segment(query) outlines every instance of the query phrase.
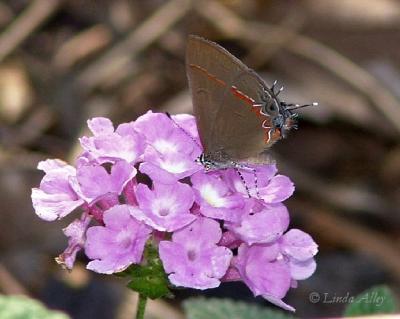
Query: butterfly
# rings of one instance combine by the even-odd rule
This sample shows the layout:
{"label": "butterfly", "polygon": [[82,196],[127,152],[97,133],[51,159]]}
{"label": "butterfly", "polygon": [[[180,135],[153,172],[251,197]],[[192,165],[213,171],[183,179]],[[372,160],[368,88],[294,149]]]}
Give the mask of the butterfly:
{"label": "butterfly", "polygon": [[186,52],[186,70],[193,103],[193,107],[200,138],[204,151],[198,160],[208,170],[233,167],[244,168],[248,164],[258,164],[271,162],[266,152],[275,142],[286,137],[289,130],[296,127],[295,119],[297,115],[294,110],[317,103],[302,105],[284,102],[278,97],[284,87],[276,90],[276,80],[270,88],[256,72],[252,70],[222,47],[216,43],[197,36],[191,35],[188,40]]}

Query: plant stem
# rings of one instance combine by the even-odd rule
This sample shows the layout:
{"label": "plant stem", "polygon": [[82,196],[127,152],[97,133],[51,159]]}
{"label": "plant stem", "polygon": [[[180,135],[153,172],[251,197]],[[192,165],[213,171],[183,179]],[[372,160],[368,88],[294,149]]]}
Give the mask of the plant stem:
{"label": "plant stem", "polygon": [[144,319],[145,308],[146,306],[147,301],[147,297],[141,294],[139,294],[138,304],[137,306],[136,319]]}

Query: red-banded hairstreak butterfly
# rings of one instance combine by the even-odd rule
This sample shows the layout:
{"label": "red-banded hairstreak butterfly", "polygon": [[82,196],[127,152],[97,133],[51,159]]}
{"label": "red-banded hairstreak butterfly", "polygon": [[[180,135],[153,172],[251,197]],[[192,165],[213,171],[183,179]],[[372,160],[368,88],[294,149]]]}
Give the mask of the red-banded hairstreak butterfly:
{"label": "red-banded hairstreak butterfly", "polygon": [[199,160],[207,169],[216,169],[232,167],[243,168],[243,163],[249,164],[266,163],[268,159],[264,152],[280,139],[286,137],[287,133],[291,128],[296,127],[295,120],[296,115],[293,110],[310,105],[302,105],[285,103],[277,97],[283,89],[275,90],[276,82],[269,88],[264,80],[221,46],[213,42],[200,37],[191,35],[188,40],[186,55],[186,67],[193,103],[194,112],[201,141],[204,151]]}

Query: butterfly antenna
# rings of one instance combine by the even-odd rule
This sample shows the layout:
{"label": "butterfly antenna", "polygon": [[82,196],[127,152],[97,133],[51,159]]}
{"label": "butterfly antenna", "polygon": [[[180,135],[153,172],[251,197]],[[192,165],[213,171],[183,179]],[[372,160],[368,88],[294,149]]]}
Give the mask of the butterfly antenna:
{"label": "butterfly antenna", "polygon": [[285,109],[287,110],[294,110],[306,107],[313,106],[317,106],[319,105],[318,102],[312,102],[314,103],[301,105],[297,104],[288,104],[285,106],[290,106]]}
{"label": "butterfly antenna", "polygon": [[275,95],[276,98],[284,89],[284,86],[282,86]]}
{"label": "butterfly antenna", "polygon": [[196,141],[194,137],[181,126],[174,120],[169,112],[164,112],[167,117],[172,121],[177,128],[178,128],[194,142],[200,150],[202,150],[202,146]]}
{"label": "butterfly antenna", "polygon": [[275,94],[274,90],[277,83],[277,80],[275,80],[270,88],[270,90],[271,90],[273,94]]}

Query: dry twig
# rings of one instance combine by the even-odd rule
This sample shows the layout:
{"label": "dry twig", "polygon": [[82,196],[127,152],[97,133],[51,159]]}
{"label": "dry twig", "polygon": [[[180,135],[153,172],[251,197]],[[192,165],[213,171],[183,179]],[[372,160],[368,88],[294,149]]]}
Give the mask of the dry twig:
{"label": "dry twig", "polygon": [[95,25],[84,31],[77,34],[68,41],[63,44],[56,52],[54,56],[53,62],[56,67],[65,70],[77,63],[77,62],[102,49],[111,42],[111,31],[103,25]]}
{"label": "dry twig", "polygon": [[0,264],[0,286],[1,290],[4,294],[11,295],[19,294],[20,295],[28,295],[28,293],[21,283],[19,283],[17,279],[3,266],[5,265]]}
{"label": "dry twig", "polygon": [[61,0],[37,0],[32,2],[26,10],[0,35],[0,62],[2,61],[19,46],[22,42],[54,13],[62,2]]}
{"label": "dry twig", "polygon": [[106,52],[97,60],[92,63],[82,72],[78,78],[80,85],[89,91],[105,82],[108,82],[109,78],[117,74],[126,72],[132,69],[132,60],[139,52],[143,50],[165,33],[186,14],[190,6],[188,0],[171,0],[165,4],[128,35],[126,39],[116,45]]}
{"label": "dry twig", "polygon": [[315,205],[311,206],[303,202],[300,204],[305,210],[301,212],[301,216],[304,217],[310,230],[314,233],[318,233],[320,237],[324,238],[342,246],[363,252],[379,260],[398,281],[400,281],[400,253],[397,245],[385,235],[372,230],[329,212],[323,208],[315,208]]}

